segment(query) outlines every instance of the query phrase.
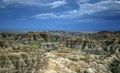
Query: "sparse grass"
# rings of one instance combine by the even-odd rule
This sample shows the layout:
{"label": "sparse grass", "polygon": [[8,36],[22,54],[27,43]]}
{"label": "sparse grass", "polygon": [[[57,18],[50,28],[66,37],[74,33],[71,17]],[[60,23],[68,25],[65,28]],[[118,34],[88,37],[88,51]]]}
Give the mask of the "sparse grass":
{"label": "sparse grass", "polygon": [[105,55],[99,55],[99,59],[102,60],[106,59],[105,58]]}
{"label": "sparse grass", "polygon": [[30,44],[29,47],[33,49],[39,48],[39,44]]}
{"label": "sparse grass", "polygon": [[59,44],[56,42],[45,42],[47,43],[42,43],[42,45],[49,44],[50,45],[55,44]]}

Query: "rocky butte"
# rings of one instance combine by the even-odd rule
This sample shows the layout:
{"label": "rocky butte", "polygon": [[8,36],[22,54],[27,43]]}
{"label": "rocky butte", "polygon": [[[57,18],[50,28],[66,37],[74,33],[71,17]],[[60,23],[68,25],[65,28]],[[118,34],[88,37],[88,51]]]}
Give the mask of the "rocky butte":
{"label": "rocky butte", "polygon": [[90,33],[74,32],[51,31],[47,32],[34,32],[14,33],[0,33],[0,73],[120,73],[120,31],[112,32],[105,31],[99,32]]}

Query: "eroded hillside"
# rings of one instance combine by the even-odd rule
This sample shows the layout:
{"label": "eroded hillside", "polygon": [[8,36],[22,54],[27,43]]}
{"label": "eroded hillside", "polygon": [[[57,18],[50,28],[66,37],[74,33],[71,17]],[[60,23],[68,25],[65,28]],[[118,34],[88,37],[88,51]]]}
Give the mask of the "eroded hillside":
{"label": "eroded hillside", "polygon": [[90,33],[70,32],[36,32],[18,33],[0,33],[0,73],[120,73],[120,32],[109,32],[106,31],[102,32]]}

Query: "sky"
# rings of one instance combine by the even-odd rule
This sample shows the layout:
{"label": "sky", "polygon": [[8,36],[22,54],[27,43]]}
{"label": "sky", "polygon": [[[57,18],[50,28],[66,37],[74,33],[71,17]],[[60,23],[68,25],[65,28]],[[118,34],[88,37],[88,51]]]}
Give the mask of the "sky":
{"label": "sky", "polygon": [[40,31],[56,30],[73,31],[101,31],[105,30],[110,31],[116,31],[120,29],[120,0],[0,0],[0,31]]}

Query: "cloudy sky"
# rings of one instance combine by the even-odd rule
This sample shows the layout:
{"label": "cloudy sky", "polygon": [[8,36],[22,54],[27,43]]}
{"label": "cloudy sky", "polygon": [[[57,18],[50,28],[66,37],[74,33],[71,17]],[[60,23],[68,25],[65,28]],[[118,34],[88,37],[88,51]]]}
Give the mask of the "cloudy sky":
{"label": "cloudy sky", "polygon": [[27,31],[35,30],[33,31],[50,30],[57,30],[76,31],[97,31],[106,30],[115,31],[120,29],[120,0],[0,0],[0,30],[4,30],[8,31],[11,30],[18,31],[18,30],[22,31],[29,30]]}

